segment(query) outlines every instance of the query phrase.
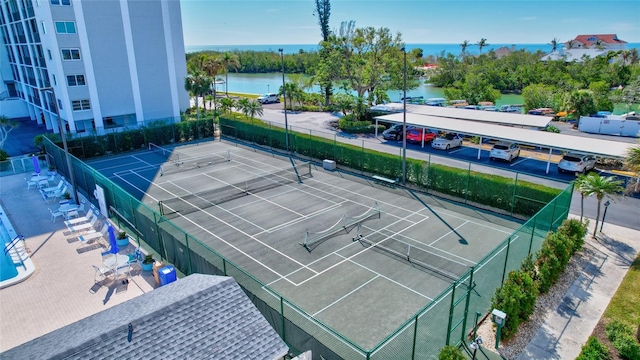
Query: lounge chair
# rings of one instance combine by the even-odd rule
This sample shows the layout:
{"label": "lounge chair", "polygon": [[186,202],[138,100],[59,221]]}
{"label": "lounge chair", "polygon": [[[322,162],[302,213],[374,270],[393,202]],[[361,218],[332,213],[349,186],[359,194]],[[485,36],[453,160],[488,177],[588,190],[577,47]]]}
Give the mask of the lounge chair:
{"label": "lounge chair", "polygon": [[110,273],[112,273],[112,269],[102,266],[100,267],[93,265],[92,266],[94,270],[94,283],[95,283],[99,282],[96,280],[99,276],[101,281],[105,280]]}
{"label": "lounge chair", "polygon": [[65,225],[69,226],[78,225],[82,223],[90,222],[91,221],[93,217],[98,217],[100,213],[96,210],[97,211],[90,211],[90,212],[87,216],[75,218],[70,220],[65,220]]}
{"label": "lounge chair", "polygon": [[42,191],[46,193],[50,193],[55,192],[61,189],[64,185],[64,181],[62,180],[60,180],[57,186],[51,187],[50,187],[42,189]]}
{"label": "lounge chair", "polygon": [[75,225],[67,225],[68,230],[73,233],[84,231],[86,231],[95,230],[94,225],[96,224],[97,220],[97,216],[96,216],[92,218],[92,220],[88,223],[81,224]]}
{"label": "lounge chair", "polygon": [[57,217],[64,217],[64,214],[61,212],[57,210],[53,211],[54,210],[49,209],[51,216],[51,221],[54,222]]}
{"label": "lounge chair", "polygon": [[27,183],[28,187],[28,190],[30,190],[32,186],[35,187],[39,186],[37,185],[39,184],[35,181],[30,180],[26,178],[24,178]]}
{"label": "lounge chair", "polygon": [[99,239],[104,237],[107,235],[108,227],[107,223],[105,221],[105,223],[99,232],[92,232],[82,235],[78,236],[79,241],[81,242],[81,246],[93,242],[93,240]]}

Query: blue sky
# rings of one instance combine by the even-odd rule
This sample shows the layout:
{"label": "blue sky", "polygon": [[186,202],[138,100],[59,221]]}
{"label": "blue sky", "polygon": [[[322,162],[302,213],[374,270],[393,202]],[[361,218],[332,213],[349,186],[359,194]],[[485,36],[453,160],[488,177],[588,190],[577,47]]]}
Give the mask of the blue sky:
{"label": "blue sky", "polygon": [[[640,42],[640,0],[604,0],[576,1],[572,0],[540,1],[535,0],[471,1],[442,0],[438,1],[420,0],[407,1],[347,0],[331,0],[330,28],[338,29],[342,21],[356,20],[356,27],[388,27],[393,33],[400,32],[405,43],[460,43],[465,40],[475,43],[482,38],[486,38],[488,43],[549,43],[554,37],[564,42],[580,34],[617,34],[619,38],[628,42]],[[314,12],[315,0],[181,0],[185,45],[314,44],[320,42],[320,32]]]}

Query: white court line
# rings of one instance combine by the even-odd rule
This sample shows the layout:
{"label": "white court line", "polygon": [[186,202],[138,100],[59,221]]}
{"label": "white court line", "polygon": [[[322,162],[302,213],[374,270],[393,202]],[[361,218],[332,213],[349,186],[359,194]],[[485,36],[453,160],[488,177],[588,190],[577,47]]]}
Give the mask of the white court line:
{"label": "white court line", "polygon": [[[254,236],[245,232],[237,227],[221,219],[210,213],[204,212],[204,213],[231,228],[242,234],[247,237],[252,239],[292,262],[306,268],[306,265],[298,261],[267,244],[258,239]],[[260,264],[279,276],[283,276],[276,272],[265,265],[253,257],[238,248],[227,241],[215,235],[199,225],[190,219],[183,215],[178,213],[178,215],[182,217],[186,220],[194,224],[198,227],[210,233],[215,237],[219,239],[226,244],[232,247],[243,254]],[[172,193],[166,189],[162,189],[175,197],[178,195]],[[195,207],[194,205],[183,199],[188,204]],[[311,272],[316,273],[313,269],[309,269]],[[157,185],[155,186],[162,187]]]}
{"label": "white court line", "polygon": [[[270,200],[255,193],[248,191],[246,193],[250,196],[254,196],[261,200],[269,203],[277,207],[281,208],[298,216],[303,217],[304,215]],[[222,180],[208,174],[202,174],[226,185],[234,188],[243,192],[246,191],[234,184],[226,182]],[[263,227],[259,229],[264,230]],[[287,186],[287,184],[281,186]]]}
{"label": "white court line", "polygon": [[[238,215],[223,208],[219,206],[215,206],[216,204],[211,202],[207,199],[200,196],[196,193],[191,193],[190,191],[183,187],[170,181],[167,183],[170,183],[176,187],[189,193],[188,195],[192,195],[205,201],[210,204],[214,207],[214,206],[231,215],[232,216],[244,221],[249,224],[255,227],[263,232],[266,230],[265,229],[243,217]],[[210,215],[212,215],[209,213],[205,211],[207,210],[196,207],[196,211],[200,211]],[[194,206],[182,197],[181,200],[186,202],[190,204],[190,206]]]}
{"label": "white court line", "polygon": [[315,318],[318,314],[339,302],[350,295],[357,291],[371,282],[377,279],[381,275],[377,275],[372,278],[346,294],[336,300],[318,311],[310,315]]}
{"label": "white court line", "polygon": [[[114,173],[114,176],[120,179],[124,182],[129,184],[129,185],[142,193],[142,194],[147,196],[152,199],[156,202],[160,201],[148,194],[143,190],[139,188],[129,181],[123,178],[119,175],[116,175],[116,173]],[[143,178],[144,180],[148,180],[146,178],[142,177],[136,172],[132,172],[130,173],[134,175]]]}
{"label": "white court line", "polygon": [[371,272],[378,275],[377,276],[377,277],[381,277],[403,288],[420,296],[429,300],[433,300],[432,298],[417,291],[405,285],[400,283],[397,281],[392,279],[387,276],[380,274],[364,265],[352,260],[353,259],[348,259],[342,255],[338,254],[335,254],[338,256],[353,264]]}
{"label": "white court line", "polygon": [[[453,232],[455,231],[451,230],[449,231],[440,237],[436,239],[427,245],[432,246],[437,242],[450,234],[455,233]],[[457,230],[466,224],[470,222],[469,221],[465,221],[465,222],[454,228],[454,230]]]}
{"label": "white court line", "polygon": [[160,166],[161,165],[156,165],[143,160],[139,158],[134,155],[129,155],[132,157],[137,160],[146,164],[150,166],[154,166],[159,168]]}
{"label": "white court line", "polygon": [[[391,231],[392,235],[387,235],[381,232],[380,233],[386,236],[396,238],[403,238],[407,240],[415,243],[420,245],[411,245],[414,247],[427,252],[431,253],[437,256],[453,262],[455,262],[461,265],[468,266],[467,264],[461,263],[453,259],[454,258],[464,261],[470,264],[476,264],[476,262],[456,254],[430,245],[414,239],[403,234],[397,234]],[[364,227],[373,232],[379,232],[375,229]],[[447,254],[453,258],[443,256],[437,253]],[[421,245],[425,246],[433,250],[428,250],[421,247]],[[406,244],[408,242],[402,241]]]}

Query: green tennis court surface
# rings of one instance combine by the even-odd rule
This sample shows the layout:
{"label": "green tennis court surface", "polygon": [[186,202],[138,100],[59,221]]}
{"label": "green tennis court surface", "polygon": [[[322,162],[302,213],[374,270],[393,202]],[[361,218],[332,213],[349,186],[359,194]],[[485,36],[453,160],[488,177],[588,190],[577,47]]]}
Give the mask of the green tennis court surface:
{"label": "green tennis court surface", "polygon": [[517,228],[519,224],[485,213],[424,195],[415,195],[405,190],[379,186],[366,179],[328,172],[297,160],[295,170],[288,159],[221,142],[208,142],[179,147],[179,153],[157,149],[94,161],[88,163],[146,204],[164,214],[167,219],[251,274],[316,318],[365,348],[373,347],[426,305]]}

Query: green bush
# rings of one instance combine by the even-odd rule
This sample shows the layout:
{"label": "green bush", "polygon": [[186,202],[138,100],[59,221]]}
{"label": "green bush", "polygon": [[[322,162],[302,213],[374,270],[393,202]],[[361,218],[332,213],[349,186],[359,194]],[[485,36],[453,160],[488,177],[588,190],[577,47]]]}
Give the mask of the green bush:
{"label": "green bush", "polygon": [[640,360],[640,346],[636,340],[630,335],[626,334],[618,337],[613,343],[615,348],[619,351],[620,355],[623,359],[630,360]]}
{"label": "green bush", "polygon": [[611,358],[607,347],[600,343],[595,337],[591,336],[588,340],[586,344],[582,346],[581,354],[575,360],[607,360]]}
{"label": "green bush", "polygon": [[2,149],[0,149],[0,161],[6,161],[9,157],[8,153]]}
{"label": "green bush", "polygon": [[564,269],[559,260],[555,254],[554,249],[545,242],[543,242],[542,248],[538,251],[538,256],[536,260],[536,265],[538,269],[538,286],[540,293],[547,293],[553,284],[558,280],[559,276]]}
{"label": "green bush", "polygon": [[[375,133],[376,126],[372,124],[368,121],[351,121],[351,117],[342,117],[338,123],[338,127],[343,131],[349,133]],[[378,124],[378,132],[384,131],[384,126]]]}
{"label": "green bush", "polygon": [[548,244],[553,250],[560,263],[561,272],[565,269],[573,253],[573,240],[568,236],[565,233],[556,231],[557,232],[551,232],[546,236],[545,240]]}
{"label": "green bush", "polygon": [[511,271],[506,281],[501,287],[497,289],[492,301],[491,308],[499,309],[507,314],[507,320],[501,332],[501,339],[507,339],[514,335],[517,331],[519,324],[525,322],[534,311],[536,299],[538,294],[538,289],[536,284],[527,272],[521,271]]}
{"label": "green bush", "polygon": [[557,232],[562,233],[566,235],[571,239],[572,243],[572,254],[576,252],[581,249],[584,243],[584,238],[587,232],[587,228],[585,224],[576,219],[566,219],[562,224],[557,230]]}
{"label": "green bush", "polygon": [[466,360],[467,358],[461,350],[457,347],[450,345],[448,345],[443,348],[440,351],[438,356],[438,360]]}
{"label": "green bush", "polygon": [[605,329],[608,339],[614,342],[619,338],[625,335],[629,335],[633,333],[632,328],[628,325],[619,321],[613,321],[605,326]]}

